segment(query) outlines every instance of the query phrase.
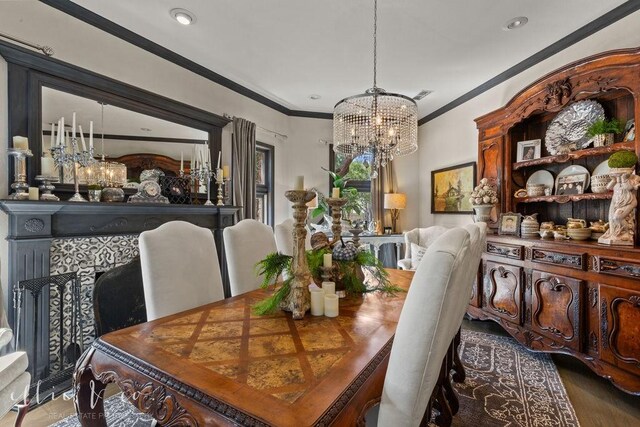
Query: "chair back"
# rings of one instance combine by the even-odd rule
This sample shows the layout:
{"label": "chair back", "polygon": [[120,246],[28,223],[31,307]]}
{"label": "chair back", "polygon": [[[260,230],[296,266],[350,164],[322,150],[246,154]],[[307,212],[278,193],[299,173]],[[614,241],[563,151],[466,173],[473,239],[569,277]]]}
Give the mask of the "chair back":
{"label": "chair back", "polygon": [[411,259],[411,243],[413,243],[423,247],[428,247],[439,237],[449,229],[442,226],[432,226],[425,228],[416,228],[409,231],[404,234],[405,244],[405,259]]}
{"label": "chair back", "polygon": [[224,295],[218,258],[212,231],[183,221],[173,221],[162,225],[156,229],[141,233],[139,240],[141,266],[147,318],[149,321],[224,299]]}
{"label": "chair back", "polygon": [[256,220],[250,219],[245,219],[232,226],[225,228],[223,232],[225,250],[229,274],[231,294],[233,296],[241,294],[257,289],[260,285],[261,279],[257,274],[256,264],[269,254],[277,251],[276,242],[272,228]]}
{"label": "chair back", "polygon": [[467,296],[465,283],[461,280],[467,272],[463,268],[468,261],[470,253],[470,240],[468,232],[460,227],[448,231],[429,246],[416,272],[406,298],[396,331],[384,384],[377,425],[386,426],[416,426],[420,424],[437,381],[440,369],[451,342],[459,327],[458,313],[454,311],[458,300]]}
{"label": "chair back", "polygon": [[[292,218],[288,218],[281,223],[276,225],[274,228],[274,234],[276,242],[277,251],[282,254],[292,256],[294,243],[293,239],[294,221]],[[308,230],[305,239],[305,246],[306,250],[311,249],[311,234]]]}

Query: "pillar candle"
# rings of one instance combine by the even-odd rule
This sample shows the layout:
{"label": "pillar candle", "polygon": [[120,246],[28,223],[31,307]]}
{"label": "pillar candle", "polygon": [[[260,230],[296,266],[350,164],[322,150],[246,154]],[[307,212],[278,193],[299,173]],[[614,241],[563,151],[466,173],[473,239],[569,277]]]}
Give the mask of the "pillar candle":
{"label": "pillar candle", "polygon": [[28,200],[32,201],[36,201],[39,200],[39,189],[36,187],[29,187],[28,196]]}
{"label": "pillar candle", "polygon": [[332,253],[327,253],[323,255],[323,267],[328,268],[332,267]]}
{"label": "pillar candle", "polygon": [[54,160],[52,157],[48,156],[43,156],[45,157],[41,157],[41,174],[45,176],[54,177],[55,175],[55,169]]}
{"label": "pillar candle", "polygon": [[297,176],[295,180],[294,189],[295,190],[304,190],[304,176]]}
{"label": "pillar candle", "polygon": [[13,139],[13,148],[23,150],[27,150],[29,149],[28,144],[28,140],[26,137],[20,136],[14,136]]}
{"label": "pillar candle", "polygon": [[325,294],[323,290],[317,287],[310,290],[311,296],[311,315],[316,316],[320,316],[324,314],[324,300]]}
{"label": "pillar candle", "polygon": [[229,178],[230,174],[229,165],[224,165],[223,168],[223,178]]}
{"label": "pillar candle", "polygon": [[339,313],[339,299],[337,295],[333,294],[324,294],[324,315],[328,317],[337,317]]}
{"label": "pillar candle", "polygon": [[340,198],[340,188],[336,187],[335,186],[332,190],[332,198]]}
{"label": "pillar candle", "polygon": [[323,283],[322,281],[322,289],[325,293],[326,294],[335,294],[335,282],[328,281],[324,281]]}

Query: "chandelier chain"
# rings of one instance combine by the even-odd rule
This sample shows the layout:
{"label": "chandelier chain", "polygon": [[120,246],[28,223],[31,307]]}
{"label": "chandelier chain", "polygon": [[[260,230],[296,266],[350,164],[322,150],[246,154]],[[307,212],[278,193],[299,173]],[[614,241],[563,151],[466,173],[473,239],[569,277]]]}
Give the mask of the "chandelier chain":
{"label": "chandelier chain", "polygon": [[374,0],[374,29],[373,36],[374,40],[373,47],[373,60],[374,64],[373,75],[373,88],[376,89],[377,87],[377,0]]}

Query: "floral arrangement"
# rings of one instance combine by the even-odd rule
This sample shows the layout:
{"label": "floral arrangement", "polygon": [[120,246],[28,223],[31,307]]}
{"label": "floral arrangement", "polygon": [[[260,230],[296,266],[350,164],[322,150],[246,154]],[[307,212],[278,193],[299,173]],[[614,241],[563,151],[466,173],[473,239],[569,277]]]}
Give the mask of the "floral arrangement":
{"label": "floral arrangement", "polygon": [[471,194],[469,201],[472,205],[493,204],[498,204],[497,190],[497,186],[489,182],[488,178],[482,178],[479,184],[474,189]]}
{"label": "floral arrangement", "polygon": [[[381,262],[372,252],[359,249],[351,242],[344,242],[341,238],[332,246],[328,244],[306,251],[307,262],[314,282],[318,284],[322,282],[322,274],[323,258],[326,253],[332,253],[334,280],[339,291],[341,287],[347,294],[354,295],[378,291],[384,292],[393,295],[404,290],[390,283],[388,275]],[[275,312],[289,292],[291,283],[293,279],[292,262],[293,257],[279,253],[271,253],[256,265],[258,275],[262,276],[261,288],[266,289],[274,285],[274,293],[269,297],[253,306],[254,314],[265,315]],[[374,279],[365,283],[364,269],[368,271]],[[277,282],[280,277],[285,279],[280,283]],[[315,235],[322,235],[326,237],[322,232]]]}

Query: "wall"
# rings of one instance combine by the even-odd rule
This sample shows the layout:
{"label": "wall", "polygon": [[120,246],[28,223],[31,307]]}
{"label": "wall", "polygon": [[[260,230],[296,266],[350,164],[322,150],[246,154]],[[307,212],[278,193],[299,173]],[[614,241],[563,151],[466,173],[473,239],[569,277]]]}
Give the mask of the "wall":
{"label": "wall", "polygon": [[451,226],[465,224],[473,221],[469,215],[434,215],[430,213],[431,170],[477,160],[477,132],[474,119],[503,106],[518,92],[544,75],[569,63],[596,53],[614,49],[640,46],[640,11],[628,16],[497,86],[420,127],[419,173],[420,209],[420,226],[440,225]]}
{"label": "wall", "polygon": [[[8,136],[8,118],[7,91],[7,62],[0,56],[0,157],[0,199],[6,198],[8,192],[7,173],[7,164],[9,160],[6,151],[6,146],[3,142],[7,140]],[[6,264],[4,260],[8,259],[8,243],[6,239],[0,237],[0,327],[6,326],[5,323],[4,313],[7,308],[7,301],[2,301],[2,288],[7,285],[8,275]],[[0,236],[4,237],[8,228],[8,216],[1,212],[0,217]]]}

